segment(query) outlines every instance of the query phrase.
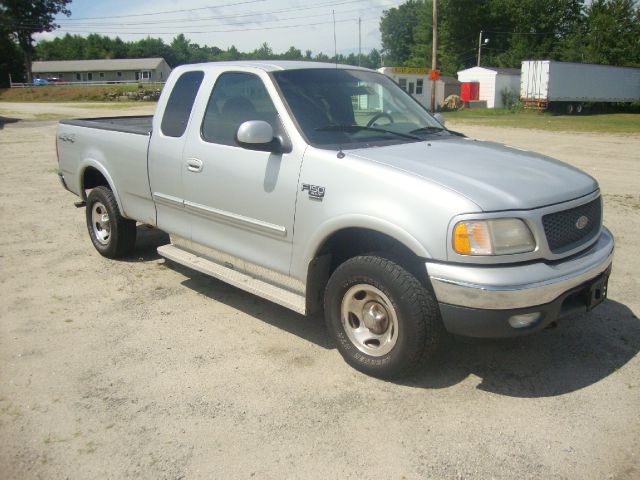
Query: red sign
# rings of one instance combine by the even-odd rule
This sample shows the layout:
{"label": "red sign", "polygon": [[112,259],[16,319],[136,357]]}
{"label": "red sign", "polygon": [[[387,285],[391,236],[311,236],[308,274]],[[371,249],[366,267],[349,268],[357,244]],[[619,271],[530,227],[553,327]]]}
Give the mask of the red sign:
{"label": "red sign", "polygon": [[430,70],[429,75],[429,79],[433,81],[439,80],[440,78],[440,70]]}

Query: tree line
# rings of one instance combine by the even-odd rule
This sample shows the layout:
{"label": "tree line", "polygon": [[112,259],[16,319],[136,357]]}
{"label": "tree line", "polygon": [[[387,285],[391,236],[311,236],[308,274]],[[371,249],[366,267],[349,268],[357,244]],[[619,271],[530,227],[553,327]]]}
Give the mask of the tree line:
{"label": "tree line", "polygon": [[[324,62],[335,62],[353,65],[360,65],[367,68],[379,68],[381,61],[380,51],[374,49],[358,57],[356,53],[334,55],[330,56],[322,52],[314,54],[311,50],[302,51],[293,46],[283,53],[277,53],[265,42],[253,51],[241,52],[234,45],[224,50],[215,46],[200,45],[192,42],[182,34],[177,35],[170,43],[166,43],[160,38],[149,37],[133,41],[125,41],[118,37],[113,38],[96,34],[85,36],[67,34],[62,37],[38,42],[35,46],[33,59],[39,61],[64,60],[107,59],[163,57],[172,68],[184,64],[218,61],[270,59],[319,61]],[[8,71],[13,73],[12,77],[15,82],[24,78],[23,66],[21,62],[22,55],[17,44],[10,42],[5,46],[0,38],[0,58],[5,51],[5,59],[14,59]]]}
{"label": "tree line", "polygon": [[[267,41],[251,52],[241,52],[233,45],[227,49],[193,43],[183,34],[177,35],[168,45],[160,38],[149,37],[134,41],[124,41],[118,37],[112,38],[92,33],[86,37],[68,34],[50,41],[42,41],[37,44],[35,50],[35,59],[44,60],[95,59],[163,57],[171,67],[184,64],[217,61],[269,59],[327,61],[334,62],[336,58],[320,52],[314,55],[311,50],[302,51],[292,46],[284,53],[275,53]],[[375,49],[360,57],[360,65],[376,69],[380,62],[380,53]],[[347,55],[337,54],[337,62],[358,65],[358,54],[352,53]]]}
{"label": "tree line", "polygon": [[[476,65],[480,32],[483,30],[482,65],[519,68],[523,59],[542,59],[640,67],[640,6],[636,6],[634,0],[594,0],[588,4],[582,0],[438,0],[438,29],[439,33],[437,55],[439,68],[445,73],[453,74],[461,69]],[[384,61],[388,65],[430,67],[432,51],[432,0],[410,0],[400,6],[385,11],[380,22]]]}
{"label": "tree line", "polygon": [[[454,75],[459,70],[476,64],[480,32],[483,31],[482,65],[519,68],[523,59],[546,59],[640,67],[640,4],[634,0],[592,0],[589,4],[583,0],[438,0],[438,67],[443,73]],[[240,52],[234,45],[226,49],[194,43],[180,33],[168,44],[160,38],[148,37],[133,42],[92,33],[87,36],[69,35],[34,44],[33,34],[38,31],[52,31],[58,28],[53,17],[57,14],[71,14],[67,7],[71,0],[0,0],[0,86],[7,83],[9,72],[16,82],[29,79],[31,60],[61,60],[162,57],[173,67],[186,63],[231,60],[272,59],[325,61],[377,68],[382,65],[427,67],[431,65],[432,45],[432,0],[409,0],[399,6],[384,11],[380,21],[382,51],[374,50],[359,57],[354,53],[336,56],[301,50],[293,46],[283,53],[275,53],[266,42],[251,52]]]}

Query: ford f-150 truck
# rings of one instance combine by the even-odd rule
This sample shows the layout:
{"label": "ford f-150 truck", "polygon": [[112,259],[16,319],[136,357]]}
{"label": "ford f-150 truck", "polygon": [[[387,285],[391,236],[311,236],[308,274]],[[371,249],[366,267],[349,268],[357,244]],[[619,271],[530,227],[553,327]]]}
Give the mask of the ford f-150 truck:
{"label": "ford f-150 truck", "polygon": [[446,129],[441,117],[432,115],[387,77],[363,68],[304,62],[232,62],[181,66],[171,73],[153,116],[61,120],[56,136],[61,183],[86,205],[86,221],[91,241],[99,253],[110,259],[129,254],[135,246],[136,222],[168,231],[172,243],[157,248],[160,255],[303,314],[324,311],[328,329],[345,361],[369,375],[392,377],[412,370],[435,352],[447,333],[480,337],[513,337],[541,330],[567,314],[594,308],[605,299],[614,246],[612,235],[602,224],[602,202],[598,184],[592,177],[562,162],[514,147],[471,139]]}

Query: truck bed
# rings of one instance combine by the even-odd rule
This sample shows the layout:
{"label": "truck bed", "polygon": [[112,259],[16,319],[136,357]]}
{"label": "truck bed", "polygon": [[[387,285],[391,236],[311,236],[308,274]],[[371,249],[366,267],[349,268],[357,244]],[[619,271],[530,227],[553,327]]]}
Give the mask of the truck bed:
{"label": "truck bed", "polygon": [[142,135],[151,135],[153,115],[145,115],[143,116],[131,116],[103,117],[79,119],[71,119],[61,120],[60,123],[69,125],[128,133]]}

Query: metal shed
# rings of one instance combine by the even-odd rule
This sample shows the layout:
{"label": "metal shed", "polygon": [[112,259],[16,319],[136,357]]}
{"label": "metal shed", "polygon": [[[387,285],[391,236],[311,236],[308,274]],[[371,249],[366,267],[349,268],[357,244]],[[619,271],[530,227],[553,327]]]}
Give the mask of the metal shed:
{"label": "metal shed", "polygon": [[501,93],[504,89],[510,91],[517,97],[519,97],[520,87],[520,69],[491,67],[474,67],[457,72],[459,82],[479,82],[479,100],[486,101],[488,108],[500,108],[504,107]]}

